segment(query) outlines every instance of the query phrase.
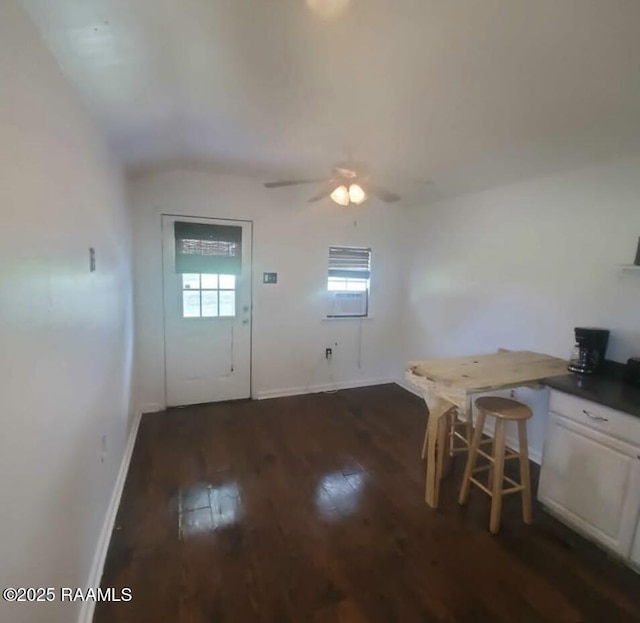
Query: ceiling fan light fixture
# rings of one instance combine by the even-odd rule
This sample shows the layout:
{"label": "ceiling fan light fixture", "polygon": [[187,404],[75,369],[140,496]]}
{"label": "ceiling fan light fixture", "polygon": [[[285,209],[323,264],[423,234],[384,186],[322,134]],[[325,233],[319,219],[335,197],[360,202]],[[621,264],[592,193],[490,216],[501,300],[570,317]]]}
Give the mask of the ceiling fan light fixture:
{"label": "ceiling fan light fixture", "polygon": [[340,185],[334,189],[330,196],[333,201],[337,204],[343,206],[348,206],[350,202],[350,193],[348,188],[344,185]]}
{"label": "ceiling fan light fixture", "polygon": [[348,195],[351,203],[358,205],[362,204],[367,198],[367,195],[363,188],[358,184],[354,183],[349,186]]}
{"label": "ceiling fan light fixture", "polygon": [[352,0],[306,0],[306,3],[313,12],[322,18],[329,19],[338,17],[346,11]]}

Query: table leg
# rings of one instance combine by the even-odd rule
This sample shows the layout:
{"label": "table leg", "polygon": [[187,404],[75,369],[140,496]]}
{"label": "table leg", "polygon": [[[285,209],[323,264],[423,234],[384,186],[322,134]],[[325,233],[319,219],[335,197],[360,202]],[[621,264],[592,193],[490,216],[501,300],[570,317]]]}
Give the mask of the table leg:
{"label": "table leg", "polygon": [[427,454],[428,436],[428,423],[425,428],[425,432],[422,449],[421,454],[421,458],[424,460]]}
{"label": "table leg", "polygon": [[432,507],[437,507],[435,482],[436,480],[436,452],[437,430],[437,413],[431,412],[429,418],[427,429],[427,445],[426,468],[426,485],[425,500],[428,505]]}
{"label": "table leg", "polygon": [[446,462],[450,467],[449,444],[449,433],[451,429],[451,421],[454,411],[450,410],[438,419],[438,437],[436,447],[436,464],[435,487],[435,502],[438,503],[441,482],[445,474],[445,466]]}
{"label": "table leg", "polygon": [[[430,395],[425,397],[429,408],[429,418],[427,428],[427,441],[426,490],[425,499],[427,504],[433,508],[437,508],[438,503],[439,479],[442,474],[442,465],[438,470],[439,461],[444,459],[444,455],[447,451],[446,444],[446,419],[441,422],[442,418],[456,406],[449,401]],[[440,444],[440,453],[436,450]],[[444,428],[444,440],[442,430]]]}
{"label": "table leg", "polygon": [[474,431],[473,424],[473,400],[471,396],[467,400],[466,411],[466,415],[467,421],[466,426],[467,446],[468,450],[471,446]]}

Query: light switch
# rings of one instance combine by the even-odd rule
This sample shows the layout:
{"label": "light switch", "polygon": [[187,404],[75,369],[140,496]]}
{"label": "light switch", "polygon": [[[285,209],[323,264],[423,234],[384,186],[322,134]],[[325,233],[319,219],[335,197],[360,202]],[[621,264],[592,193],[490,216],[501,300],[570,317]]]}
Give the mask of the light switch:
{"label": "light switch", "polygon": [[91,247],[89,248],[90,262],[90,272],[95,272],[96,268],[95,248]]}

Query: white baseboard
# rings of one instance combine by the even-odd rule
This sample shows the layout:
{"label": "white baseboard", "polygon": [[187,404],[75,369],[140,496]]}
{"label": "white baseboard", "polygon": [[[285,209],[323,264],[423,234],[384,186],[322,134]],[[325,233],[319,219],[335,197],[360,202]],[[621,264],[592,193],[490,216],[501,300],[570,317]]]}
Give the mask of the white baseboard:
{"label": "white baseboard", "polygon": [[396,379],[394,382],[401,387],[406,390],[422,398],[423,396],[422,391],[416,386],[404,379]]}
{"label": "white baseboard", "polygon": [[392,383],[395,381],[388,379],[375,379],[373,380],[358,380],[336,383],[312,385],[305,387],[296,387],[272,390],[258,391],[253,398],[259,400],[300,395],[357,388],[362,387],[373,386],[383,384]]}
{"label": "white baseboard", "polygon": [[142,414],[149,413],[154,413],[159,412],[164,410],[166,408],[156,403],[151,403],[146,405],[145,405],[140,409],[140,413]]}
{"label": "white baseboard", "polygon": [[[142,413],[138,411],[134,416],[129,431],[127,442],[104,521],[99,537],[86,588],[99,588],[114,525],[136,440]],[[95,606],[95,601],[88,600],[82,603],[78,618],[76,623],[92,623]]]}

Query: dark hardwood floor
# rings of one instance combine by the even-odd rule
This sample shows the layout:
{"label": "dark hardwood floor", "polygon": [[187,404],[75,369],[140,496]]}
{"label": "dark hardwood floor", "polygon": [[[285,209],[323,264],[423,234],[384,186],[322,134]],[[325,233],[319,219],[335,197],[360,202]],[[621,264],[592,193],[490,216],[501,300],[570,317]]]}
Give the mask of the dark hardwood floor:
{"label": "dark hardwood floor", "polygon": [[522,525],[518,496],[505,497],[501,534],[494,537],[488,533],[489,498],[473,489],[467,508],[456,504],[464,458],[457,456],[452,474],[443,485],[441,510],[434,512],[424,504],[424,469],[419,455],[425,423],[424,402],[393,384],[375,387],[265,401],[196,406],[143,417],[103,576],[103,587],[132,588],[132,602],[97,604],[96,623],[170,622],[191,623],[351,623],[596,621],[618,623],[640,620],[640,577],[551,518],[536,505],[533,526]]}

